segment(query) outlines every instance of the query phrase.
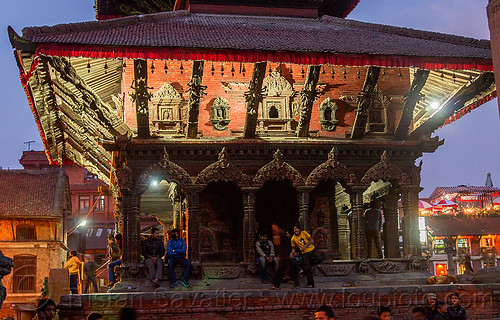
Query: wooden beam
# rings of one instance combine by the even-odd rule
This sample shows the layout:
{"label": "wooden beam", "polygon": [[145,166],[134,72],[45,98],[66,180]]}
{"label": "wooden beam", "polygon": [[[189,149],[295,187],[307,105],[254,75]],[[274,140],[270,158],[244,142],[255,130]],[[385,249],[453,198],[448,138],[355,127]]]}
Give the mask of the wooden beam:
{"label": "wooden beam", "polygon": [[134,59],[134,80],[132,88],[135,90],[131,95],[132,99],[135,103],[136,109],[137,129],[137,133],[139,138],[150,138],[149,125],[149,110],[148,103],[151,96],[148,92],[147,81],[148,72],[147,61],[142,59]]}
{"label": "wooden beam", "polygon": [[411,123],[413,116],[413,112],[416,105],[421,97],[420,93],[427,80],[430,70],[417,70],[405,102],[400,120],[397,127],[395,131],[395,137],[400,140],[407,138],[409,127]]}
{"label": "wooden beam", "polygon": [[198,134],[198,127],[199,109],[201,98],[201,96],[205,94],[204,91],[207,87],[202,85],[203,70],[204,66],[204,61],[200,60],[193,61],[193,66],[191,79],[188,85],[190,93],[188,105],[188,119],[187,134],[187,138],[196,138]]}
{"label": "wooden beam", "polygon": [[297,137],[305,137],[309,136],[309,129],[311,117],[313,102],[317,98],[318,92],[316,91],[316,87],[319,77],[321,66],[319,65],[312,65],[308,67],[306,79],[303,90],[301,92],[301,101],[300,118],[299,123],[297,129]]}
{"label": "wooden beam", "polygon": [[244,130],[244,138],[255,138],[256,134],[256,130],[258,115],[258,108],[263,98],[262,95],[262,86],[264,77],[266,72],[267,62],[258,62],[254,64],[252,78],[249,85],[249,91],[245,92],[246,108],[246,118]]}
{"label": "wooden beam", "polygon": [[368,68],[368,69],[362,91],[361,92],[358,97],[358,106],[356,116],[351,134],[351,139],[361,139],[366,131],[366,127],[368,119],[368,112],[372,102],[373,97],[373,92],[379,77],[380,71],[380,67],[372,66]]}
{"label": "wooden beam", "polygon": [[418,138],[423,135],[431,133],[443,125],[445,121],[457,111],[464,107],[464,104],[476,96],[489,89],[494,83],[494,72],[485,72],[478,77],[468,85],[464,86],[438,108],[438,111],[433,114],[424,122],[409,134],[409,138]]}

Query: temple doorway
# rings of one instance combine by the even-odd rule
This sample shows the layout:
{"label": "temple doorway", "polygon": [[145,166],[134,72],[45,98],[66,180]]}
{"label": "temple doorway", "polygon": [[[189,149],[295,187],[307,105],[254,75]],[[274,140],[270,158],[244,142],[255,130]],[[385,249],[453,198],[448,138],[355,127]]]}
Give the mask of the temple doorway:
{"label": "temple doorway", "polygon": [[255,208],[256,230],[258,232],[264,232],[271,236],[276,227],[283,230],[286,229],[292,229],[293,225],[298,222],[299,214],[297,191],[289,180],[282,180],[280,181],[267,181],[257,193],[256,198],[256,210]]}
{"label": "temple doorway", "polygon": [[243,213],[242,194],[240,189],[233,182],[226,182],[219,181],[215,182],[210,182],[200,195],[200,205],[199,209],[200,217],[200,227],[199,240],[201,261],[205,263],[215,262],[238,263],[243,262]]}

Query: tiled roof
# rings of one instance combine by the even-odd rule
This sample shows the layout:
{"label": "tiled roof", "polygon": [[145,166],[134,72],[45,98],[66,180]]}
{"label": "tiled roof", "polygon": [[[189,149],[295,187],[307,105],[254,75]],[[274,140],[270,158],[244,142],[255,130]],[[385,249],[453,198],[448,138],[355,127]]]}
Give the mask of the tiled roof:
{"label": "tiled roof", "polygon": [[192,14],[187,11],[176,11],[100,21],[66,24],[49,27],[32,27],[23,29],[23,37],[31,42],[42,43],[135,47],[223,49],[309,53],[356,54],[485,59],[491,59],[489,41],[391,26],[367,23],[327,16],[317,19],[201,14]]}
{"label": "tiled roof", "polygon": [[470,186],[460,185],[462,186],[444,187],[437,187],[432,193],[429,198],[432,199],[439,197],[445,194],[449,194],[458,193],[462,194],[477,193],[488,193],[499,192],[500,190],[499,188],[482,186]]}
{"label": "tiled roof", "polygon": [[0,170],[0,216],[17,217],[62,217],[66,199],[65,186],[67,187],[67,178],[62,170],[37,171],[19,170]]}
{"label": "tiled roof", "polygon": [[500,217],[485,217],[481,218],[455,217],[428,217],[426,220],[426,224],[431,230],[432,235],[437,236],[456,236],[477,235],[500,234]]}

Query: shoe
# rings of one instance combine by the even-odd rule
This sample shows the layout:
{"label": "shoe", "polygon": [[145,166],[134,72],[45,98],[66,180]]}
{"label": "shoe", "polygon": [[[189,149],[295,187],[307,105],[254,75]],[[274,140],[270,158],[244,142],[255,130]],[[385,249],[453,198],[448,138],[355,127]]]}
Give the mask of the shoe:
{"label": "shoe", "polygon": [[187,280],[182,280],[181,282],[181,286],[182,285],[187,288],[190,288],[191,287]]}
{"label": "shoe", "polygon": [[280,290],[280,287],[277,287],[273,285],[271,288],[271,290]]}
{"label": "shoe", "polygon": [[160,279],[156,278],[152,281],[153,285],[153,286],[158,287],[160,286],[159,280]]}
{"label": "shoe", "polygon": [[175,288],[178,282],[176,281],[172,283],[170,283],[170,288]]}
{"label": "shoe", "polygon": [[314,285],[309,284],[305,286],[307,287],[305,288],[314,288]]}
{"label": "shoe", "polygon": [[262,280],[260,281],[264,284],[269,284],[270,282],[266,280]]}

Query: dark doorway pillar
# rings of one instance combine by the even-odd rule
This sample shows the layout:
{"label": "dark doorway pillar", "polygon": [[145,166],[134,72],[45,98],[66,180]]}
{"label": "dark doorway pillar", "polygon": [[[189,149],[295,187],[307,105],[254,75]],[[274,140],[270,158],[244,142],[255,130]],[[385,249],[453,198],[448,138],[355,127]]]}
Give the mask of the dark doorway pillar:
{"label": "dark doorway pillar", "polygon": [[363,213],[364,215],[363,200],[363,194],[367,187],[360,185],[355,186],[350,186],[350,192],[352,212],[351,227],[351,237],[352,259],[357,260],[366,258],[366,244]]}
{"label": "dark doorway pillar", "polygon": [[311,192],[313,188],[311,187],[301,187],[299,191],[300,191],[299,198],[299,222],[302,226],[303,230],[305,230],[309,232],[313,232],[310,228],[310,214],[309,216],[310,210],[309,206],[310,192]]}
{"label": "dark doorway pillar", "polygon": [[243,203],[244,208],[243,231],[243,244],[244,262],[247,263],[254,261],[255,257],[254,245],[255,241],[255,203],[256,199],[255,195],[258,189],[256,188],[246,188],[242,191],[244,192]]}
{"label": "dark doorway pillar", "polygon": [[200,263],[199,248],[199,208],[201,188],[191,188],[186,192],[188,193],[187,210],[187,235],[188,257],[192,263]]}
{"label": "dark doorway pillar", "polygon": [[424,189],[418,186],[406,186],[402,188],[402,202],[404,215],[403,222],[403,247],[404,257],[417,256],[421,256],[421,248],[419,234],[418,208],[419,192]]}
{"label": "dark doorway pillar", "polygon": [[384,248],[386,258],[400,258],[399,245],[398,222],[398,214],[397,210],[399,197],[399,192],[393,189],[384,198],[384,215],[385,219],[384,234],[385,243]]}

